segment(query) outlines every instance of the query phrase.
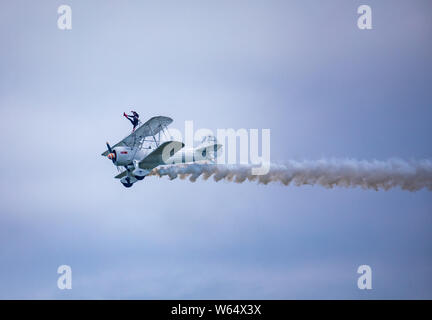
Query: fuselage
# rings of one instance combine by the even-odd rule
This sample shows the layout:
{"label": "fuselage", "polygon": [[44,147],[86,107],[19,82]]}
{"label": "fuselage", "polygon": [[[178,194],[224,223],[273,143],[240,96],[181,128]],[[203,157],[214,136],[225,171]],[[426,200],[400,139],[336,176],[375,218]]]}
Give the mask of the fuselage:
{"label": "fuselage", "polygon": [[[208,160],[215,160],[217,154],[217,150],[222,146],[215,143],[210,143],[194,148],[184,148],[184,147],[171,155],[166,159],[155,157],[150,154],[157,149],[149,148],[132,148],[124,146],[119,146],[112,148],[112,152],[107,157],[112,160],[115,165],[127,169],[117,177],[121,178],[121,182],[124,186],[129,187],[133,185],[136,181],[144,179],[151,171],[151,169],[161,165],[171,165],[198,162]],[[139,165],[145,161],[146,166]],[[154,163],[148,161],[153,158]]]}

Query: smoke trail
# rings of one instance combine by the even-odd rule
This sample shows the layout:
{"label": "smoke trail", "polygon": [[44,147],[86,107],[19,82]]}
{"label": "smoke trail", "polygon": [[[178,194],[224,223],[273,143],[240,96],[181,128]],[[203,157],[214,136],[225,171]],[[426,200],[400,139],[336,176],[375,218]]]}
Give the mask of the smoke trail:
{"label": "smoke trail", "polygon": [[344,160],[291,161],[289,161],[283,165],[272,164],[267,175],[251,175],[252,166],[246,165],[197,164],[199,163],[174,165],[156,168],[149,174],[161,177],[168,176],[171,180],[179,177],[183,179],[189,177],[190,182],[194,182],[201,176],[205,181],[213,175],[214,181],[225,180],[241,183],[247,180],[265,184],[272,182],[279,182],[285,185],[293,184],[297,186],[306,185],[320,185],[327,188],[331,188],[335,186],[344,187],[360,187],[365,189],[386,190],[396,187],[410,191],[415,191],[425,188],[432,191],[432,160],[408,161],[394,159],[386,161],[360,161],[348,159]]}

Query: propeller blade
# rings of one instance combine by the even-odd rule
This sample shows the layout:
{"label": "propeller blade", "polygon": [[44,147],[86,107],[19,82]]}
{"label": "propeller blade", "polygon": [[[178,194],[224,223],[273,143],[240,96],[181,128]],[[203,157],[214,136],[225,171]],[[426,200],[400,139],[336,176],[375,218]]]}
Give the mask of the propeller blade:
{"label": "propeller blade", "polygon": [[108,142],[106,142],[107,147],[109,152],[112,153],[113,152]]}
{"label": "propeller blade", "polygon": [[108,158],[112,160],[113,164],[115,164],[116,160],[116,155],[114,151],[112,149],[108,142],[106,142],[106,146],[107,146],[109,152],[108,157]]}

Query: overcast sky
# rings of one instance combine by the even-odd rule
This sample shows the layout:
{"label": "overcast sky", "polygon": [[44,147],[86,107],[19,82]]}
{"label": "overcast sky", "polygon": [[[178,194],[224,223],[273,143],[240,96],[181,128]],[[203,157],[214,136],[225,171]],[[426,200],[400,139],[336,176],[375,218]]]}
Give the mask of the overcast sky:
{"label": "overcast sky", "polygon": [[[185,120],[193,120],[196,128],[271,128],[271,160],[277,163],[292,159],[350,158],[371,160],[432,158],[432,87],[432,1],[371,1],[333,0],[321,1],[18,1],[0,2],[0,126],[2,158],[0,165],[0,298],[72,298],[195,299],[406,298],[432,298],[432,192],[423,190],[413,193],[399,190],[381,191],[268,184],[172,180],[149,177],[127,190],[114,178],[117,171],[110,161],[100,156],[107,140],[114,144],[130,131],[130,123],[121,116],[133,106],[144,120],[158,114],[174,118],[173,127],[183,129]],[[357,266],[370,264],[373,274],[373,290],[357,289]],[[357,7],[364,3],[372,7],[373,30],[357,29]],[[72,30],[57,29],[57,8],[64,3],[72,7]],[[72,290],[57,289],[57,267],[64,264],[72,266]]]}

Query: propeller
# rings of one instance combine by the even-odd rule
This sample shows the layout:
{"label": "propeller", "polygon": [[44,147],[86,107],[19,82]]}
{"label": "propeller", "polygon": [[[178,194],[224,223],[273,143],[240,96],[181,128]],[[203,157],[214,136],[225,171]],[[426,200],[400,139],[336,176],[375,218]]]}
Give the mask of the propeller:
{"label": "propeller", "polygon": [[114,164],[115,164],[116,158],[116,154],[111,147],[107,141],[106,144],[106,145],[108,149],[109,153],[107,156],[110,160],[111,159]]}

